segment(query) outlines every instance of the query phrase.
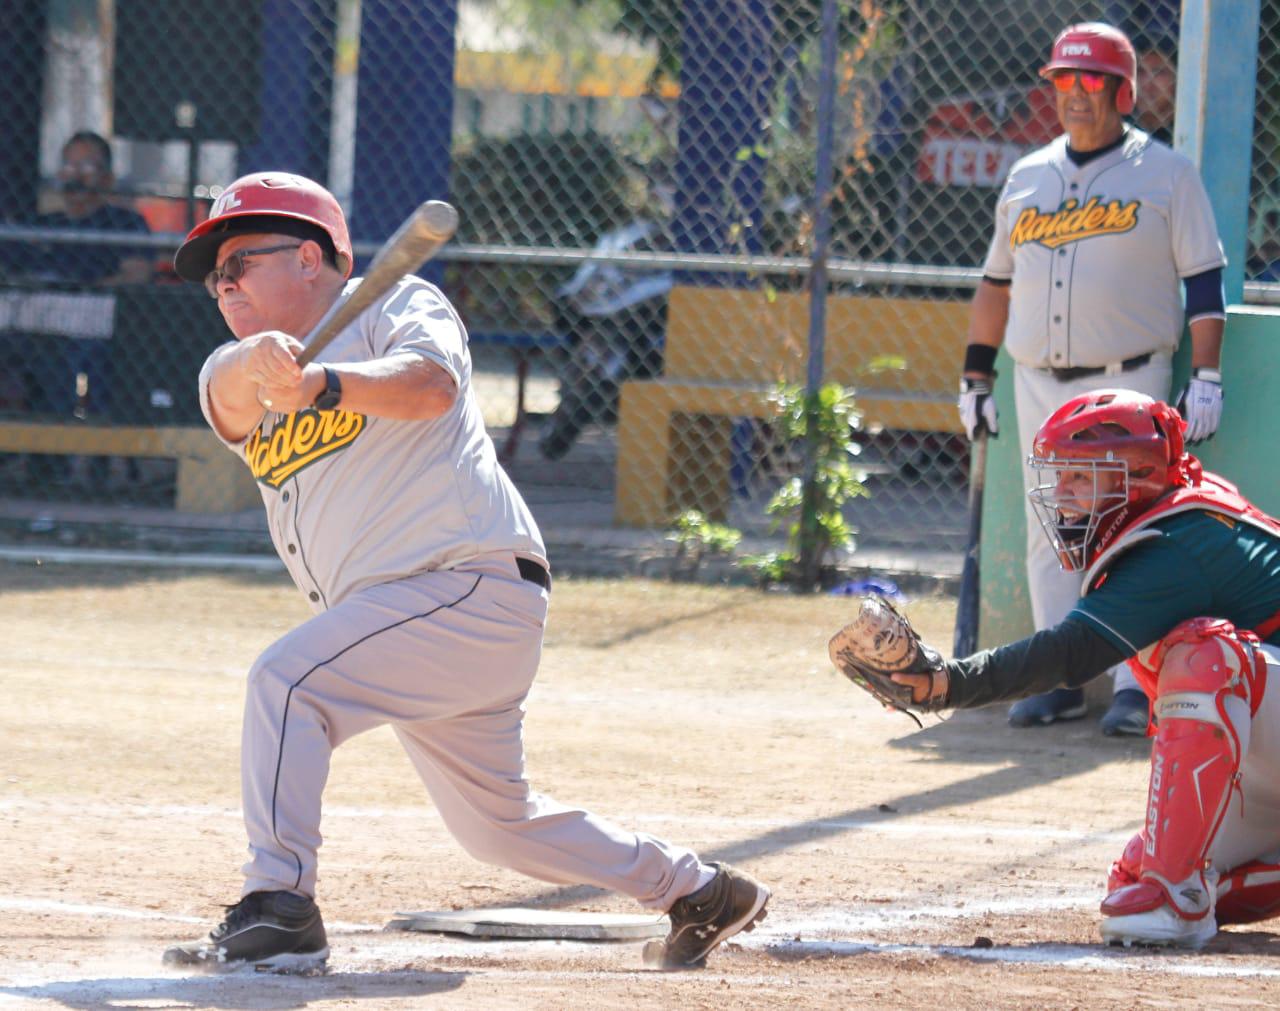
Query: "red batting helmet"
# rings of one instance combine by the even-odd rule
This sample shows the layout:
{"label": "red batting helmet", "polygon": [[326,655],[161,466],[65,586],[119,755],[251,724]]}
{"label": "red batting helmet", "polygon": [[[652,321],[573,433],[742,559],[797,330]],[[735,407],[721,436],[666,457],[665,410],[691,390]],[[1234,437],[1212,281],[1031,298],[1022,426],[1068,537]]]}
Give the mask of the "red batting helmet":
{"label": "red batting helmet", "polygon": [[[1145,512],[1170,489],[1187,483],[1187,457],[1183,448],[1185,423],[1172,406],[1132,391],[1112,389],[1086,393],[1069,400],[1045,421],[1036,435],[1028,465],[1038,477],[1028,496],[1066,571],[1084,571],[1130,521]],[[1065,473],[1092,475],[1092,494],[1081,486],[1058,480]]]}
{"label": "red batting helmet", "polygon": [[217,250],[223,241],[237,233],[260,232],[289,234],[312,239],[317,228],[332,242],[337,267],[344,277],[350,276],[353,264],[351,241],[343,212],[335,197],[321,185],[302,176],[284,172],[262,172],[244,176],[231,183],[213,203],[209,218],[193,228],[175,256],[175,271],[187,281],[201,282],[216,263]]}
{"label": "red batting helmet", "polygon": [[1087,22],[1069,26],[1060,33],[1054,42],[1050,61],[1039,72],[1041,77],[1050,77],[1056,70],[1071,69],[1099,72],[1115,76],[1121,81],[1116,94],[1116,109],[1122,116],[1132,112],[1136,101],[1137,82],[1136,78],[1137,64],[1134,47],[1128,37],[1117,28],[1100,22]]}

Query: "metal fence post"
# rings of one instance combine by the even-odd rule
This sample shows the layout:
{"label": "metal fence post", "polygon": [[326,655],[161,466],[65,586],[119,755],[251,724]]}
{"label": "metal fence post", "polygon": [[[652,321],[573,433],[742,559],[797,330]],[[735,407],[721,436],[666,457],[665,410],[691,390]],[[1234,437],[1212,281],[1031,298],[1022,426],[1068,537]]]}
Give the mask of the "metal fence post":
{"label": "metal fence post", "polygon": [[803,588],[812,588],[818,583],[822,551],[817,519],[817,398],[823,382],[827,286],[827,261],[832,227],[831,200],[833,168],[835,69],[837,50],[836,0],[824,0],[822,11],[821,57],[817,117],[814,201],[814,234],[809,281],[810,304],[806,398],[806,437],[804,453],[801,527],[798,559]]}
{"label": "metal fence post", "polygon": [[1183,5],[1176,104],[1175,146],[1198,165],[1211,201],[1228,262],[1223,275],[1227,303],[1242,301],[1247,241],[1260,10],[1259,0],[1235,0],[1231,4],[1206,0],[1188,0]]}

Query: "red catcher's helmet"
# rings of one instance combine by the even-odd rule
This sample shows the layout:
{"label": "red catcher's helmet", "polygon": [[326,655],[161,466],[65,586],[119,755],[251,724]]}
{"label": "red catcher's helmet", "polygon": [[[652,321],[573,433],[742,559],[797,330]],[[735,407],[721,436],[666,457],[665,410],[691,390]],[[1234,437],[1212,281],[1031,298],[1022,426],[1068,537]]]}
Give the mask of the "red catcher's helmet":
{"label": "red catcher's helmet", "polygon": [[1100,22],[1087,22],[1069,26],[1060,33],[1054,42],[1050,61],[1038,72],[1041,77],[1050,77],[1056,70],[1071,69],[1099,72],[1115,76],[1122,79],[1116,94],[1116,109],[1122,115],[1127,115],[1133,111],[1137,95],[1137,62],[1134,48],[1128,37],[1117,28]]}
{"label": "red catcher's helmet", "polygon": [[1084,571],[1130,521],[1146,511],[1171,488],[1186,484],[1189,458],[1184,451],[1185,423],[1173,406],[1129,390],[1100,390],[1074,397],[1049,416],[1037,433],[1028,463],[1037,480],[1028,494],[1039,521],[1057,551],[1064,571]]}
{"label": "red catcher's helmet", "polygon": [[302,176],[283,172],[262,172],[244,176],[231,183],[213,203],[209,218],[194,227],[175,256],[175,271],[186,280],[200,283],[215,266],[218,247],[233,234],[253,232],[280,232],[305,238],[312,227],[321,229],[333,243],[337,267],[344,278],[349,277],[353,266],[351,241],[342,209],[334,196],[321,185]]}

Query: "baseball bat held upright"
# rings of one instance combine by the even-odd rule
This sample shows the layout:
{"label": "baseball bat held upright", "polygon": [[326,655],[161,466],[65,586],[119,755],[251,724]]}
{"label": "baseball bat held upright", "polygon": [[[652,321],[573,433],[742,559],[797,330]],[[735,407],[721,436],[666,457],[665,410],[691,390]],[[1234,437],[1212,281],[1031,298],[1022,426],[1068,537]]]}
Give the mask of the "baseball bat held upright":
{"label": "baseball bat held upright", "polygon": [[958,658],[970,655],[976,651],[979,618],[980,560],[982,513],[988,433],[984,425],[980,424],[971,445],[968,506],[968,533],[958,599],[953,648],[953,656]]}

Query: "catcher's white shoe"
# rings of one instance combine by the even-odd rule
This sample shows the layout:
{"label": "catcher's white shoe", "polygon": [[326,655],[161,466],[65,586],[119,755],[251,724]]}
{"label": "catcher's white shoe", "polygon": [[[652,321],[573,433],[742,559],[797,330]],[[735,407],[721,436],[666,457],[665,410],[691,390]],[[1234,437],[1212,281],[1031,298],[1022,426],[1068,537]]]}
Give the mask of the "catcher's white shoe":
{"label": "catcher's white shoe", "polygon": [[1181,947],[1199,949],[1216,935],[1218,926],[1212,912],[1196,921],[1181,917],[1166,903],[1148,911],[1125,915],[1103,916],[1100,928],[1103,939],[1109,944]]}

